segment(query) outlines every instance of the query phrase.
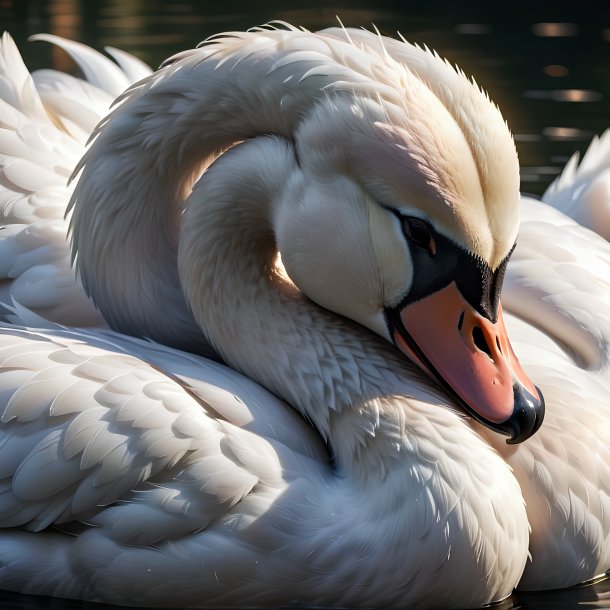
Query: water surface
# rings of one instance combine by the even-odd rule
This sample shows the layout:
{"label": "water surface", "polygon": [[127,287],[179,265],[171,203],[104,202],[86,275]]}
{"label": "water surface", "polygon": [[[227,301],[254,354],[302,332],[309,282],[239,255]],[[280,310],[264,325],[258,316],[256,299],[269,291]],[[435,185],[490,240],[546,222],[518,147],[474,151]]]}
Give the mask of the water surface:
{"label": "water surface", "polygon": [[234,0],[230,3],[181,0],[174,2],[131,0],[0,0],[0,27],[13,32],[31,68],[55,66],[64,68],[71,64],[62,52],[42,43],[26,43],[27,36],[42,30],[80,40],[99,49],[106,45],[116,46],[132,53],[154,66],[173,53],[192,46],[208,36],[221,31],[247,28],[275,19],[284,20],[311,30],[336,25],[338,15],[346,26],[369,27],[374,23],[384,34],[394,35],[398,30],[410,41],[428,45],[472,75],[499,105],[514,134],[522,165],[522,190],[540,195],[575,150],[583,151],[592,137],[610,126],[610,4],[602,2],[594,12],[576,3],[555,3],[545,8],[539,3],[517,2],[464,4],[450,1],[408,2],[401,0],[347,0],[331,2],[286,0],[258,0],[255,10],[251,1]]}

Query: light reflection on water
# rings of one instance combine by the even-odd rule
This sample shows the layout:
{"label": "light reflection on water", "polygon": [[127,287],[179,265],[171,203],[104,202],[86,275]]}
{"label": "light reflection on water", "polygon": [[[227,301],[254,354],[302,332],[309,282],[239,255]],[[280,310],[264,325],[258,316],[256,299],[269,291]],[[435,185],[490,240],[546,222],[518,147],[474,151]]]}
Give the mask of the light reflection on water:
{"label": "light reflection on water", "polygon": [[579,32],[579,26],[574,23],[548,22],[546,23],[536,23],[532,25],[532,31],[536,36],[545,37],[562,37],[577,36]]}
{"label": "light reflection on water", "polygon": [[525,91],[523,96],[527,98],[539,99],[543,100],[546,99],[558,102],[591,102],[603,100],[603,95],[596,91],[577,89],[556,89],[554,90],[533,90]]}
{"label": "light reflection on water", "polygon": [[155,67],[174,52],[193,46],[209,35],[225,30],[247,28],[276,18],[312,29],[336,25],[337,14],[347,26],[368,26],[374,22],[384,34],[393,35],[398,30],[410,41],[426,44],[459,65],[487,90],[500,107],[514,133],[523,170],[522,190],[539,195],[564,164],[553,159],[569,157],[575,150],[584,151],[592,135],[601,133],[610,123],[610,14],[594,17],[574,2],[564,11],[560,2],[548,9],[532,9],[531,3],[509,2],[502,7],[482,5],[469,7],[448,0],[425,3],[406,3],[401,0],[337,0],[331,4],[314,0],[305,4],[298,0],[258,0],[255,10],[247,0],[232,0],[230,5],[192,0],[173,2],[129,0],[0,0],[0,23],[14,33],[30,64],[35,67],[48,67],[50,62],[64,68],[70,62],[62,51],[40,44],[25,44],[26,35],[46,31],[80,40],[99,48],[109,44],[132,52]]}
{"label": "light reflection on water", "polygon": [[[190,0],[172,2],[133,0],[0,0],[0,28],[12,32],[30,68],[54,67],[71,70],[72,64],[63,52],[48,45],[26,43],[27,36],[43,31],[79,40],[100,49],[109,44],[135,54],[154,67],[168,56],[220,31],[246,28],[278,18],[313,30],[335,25],[337,14],[346,26],[369,27],[374,22],[384,34],[393,35],[398,30],[410,41],[430,46],[474,76],[500,107],[514,133],[522,167],[522,190],[540,195],[575,150],[583,151],[592,137],[610,126],[610,14],[604,19],[586,15],[587,7],[571,6],[567,18],[560,5],[528,17],[528,5],[513,1],[501,10],[496,6],[470,8],[451,1],[408,4],[400,0],[367,0],[306,3],[306,9],[299,1],[258,0],[255,11],[247,0],[232,0],[230,6]],[[541,594],[521,594],[493,607],[503,610],[526,608],[572,609],[579,608],[610,608],[610,580],[586,587]],[[109,606],[0,593],[0,607],[9,610],[103,609]]]}

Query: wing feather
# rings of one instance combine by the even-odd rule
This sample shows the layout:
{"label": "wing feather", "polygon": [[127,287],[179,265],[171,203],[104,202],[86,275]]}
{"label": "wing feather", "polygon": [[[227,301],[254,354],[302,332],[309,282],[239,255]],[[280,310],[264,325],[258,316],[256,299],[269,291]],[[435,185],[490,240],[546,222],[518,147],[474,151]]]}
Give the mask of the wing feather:
{"label": "wing feather", "polygon": [[[12,39],[5,33],[0,44],[0,218],[0,319],[10,319],[9,307],[15,302],[52,321],[73,325],[94,326],[106,324],[85,294],[71,267],[67,240],[68,220],[64,217],[72,189],[67,182],[85,149],[85,143],[94,127],[108,111],[113,98],[129,85],[131,80],[123,70],[109,59],[83,45],[52,36],[38,35],[35,40],[46,40],[63,48],[73,56],[84,72],[88,82],[51,70],[46,70],[30,75]],[[121,60],[133,75],[145,71],[140,62],[122,56]]]}
{"label": "wing feather", "polygon": [[[280,491],[286,486],[282,453],[290,456],[292,468],[310,459],[293,452],[274,438],[266,438],[243,427],[261,418],[262,407],[256,403],[252,412],[246,401],[224,384],[210,392],[214,408],[206,401],[208,388],[214,388],[213,379],[232,378],[221,366],[156,345],[110,333],[80,333],[63,329],[36,331],[0,323],[0,407],[3,413],[0,425],[0,527],[20,526],[34,531],[74,521],[106,527],[115,540],[131,544],[150,544],[200,530],[225,517],[238,502],[261,489]],[[169,376],[159,370],[154,361],[161,351],[175,372]],[[271,397],[271,418],[278,420],[278,428],[289,426],[274,411]],[[178,376],[182,364],[191,375],[188,384]],[[231,413],[235,413],[239,426],[228,420]],[[143,358],[149,351],[153,357],[150,363]],[[273,426],[262,423],[263,429],[273,430]]]}
{"label": "wing feather", "polygon": [[575,153],[566,165],[560,176],[555,179],[542,196],[542,200],[575,220],[580,224],[595,231],[607,240],[610,240],[610,130],[606,130],[601,136],[593,138],[582,160],[579,165],[579,154]]}
{"label": "wing feather", "polygon": [[45,500],[56,496],[79,480],[82,474],[77,460],[66,459],[61,450],[63,431],[60,427],[50,430],[30,451],[20,463],[12,478],[12,490],[15,495],[25,501]]}
{"label": "wing feather", "polygon": [[40,34],[29,37],[33,41],[44,41],[49,42],[65,50],[81,68],[88,82],[111,95],[113,99],[125,90],[131,84],[125,73],[114,63],[100,53],[81,43],[65,39],[58,36],[47,34]]}

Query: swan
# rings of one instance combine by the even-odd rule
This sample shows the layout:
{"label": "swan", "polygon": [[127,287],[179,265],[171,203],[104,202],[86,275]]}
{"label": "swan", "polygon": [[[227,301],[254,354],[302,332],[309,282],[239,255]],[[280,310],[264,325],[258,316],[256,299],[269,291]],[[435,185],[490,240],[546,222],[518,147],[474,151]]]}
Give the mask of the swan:
{"label": "swan", "polygon": [[[0,587],[6,590],[127,605],[189,607],[300,605],[355,607],[477,607],[505,598],[515,589],[563,588],[595,578],[610,568],[610,427],[609,422],[610,248],[605,240],[548,205],[519,196],[518,163],[511,135],[499,111],[475,83],[430,51],[364,31],[336,28],[312,33],[284,25],[219,35],[169,60],[154,74],[128,55],[112,50],[119,67],[83,45],[49,36],[38,36],[62,46],[80,62],[87,81],[48,71],[30,76],[9,36],[2,38],[1,202],[5,219],[0,238],[4,322],[0,322]],[[105,119],[95,110],[120,95]],[[597,175],[610,163],[597,154]],[[72,237],[72,255],[65,239],[68,221]],[[80,159],[91,130],[92,143]]]}

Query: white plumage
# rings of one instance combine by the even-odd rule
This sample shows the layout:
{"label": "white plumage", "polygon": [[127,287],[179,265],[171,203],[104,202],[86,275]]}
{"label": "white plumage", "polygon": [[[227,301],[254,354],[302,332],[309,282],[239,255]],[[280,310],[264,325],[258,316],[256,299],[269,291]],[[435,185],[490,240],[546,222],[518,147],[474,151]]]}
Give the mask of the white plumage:
{"label": "white plumage", "polygon": [[[130,605],[210,607],[303,604],[350,607],[474,607],[504,598],[517,586],[536,589],[565,587],[593,578],[610,568],[610,245],[548,205],[522,198],[518,245],[506,273],[503,308],[516,353],[546,398],[547,414],[541,429],[523,444],[513,445],[465,415],[448,396],[390,344],[378,305],[396,300],[415,279],[411,257],[393,216],[375,202],[427,217],[445,235],[496,267],[514,242],[518,207],[518,169],[512,140],[498,110],[474,84],[430,52],[361,31],[333,29],[316,35],[289,28],[223,35],[177,57],[153,76],[136,59],[114,50],[120,68],[87,47],[53,37],[38,36],[63,46],[80,64],[88,82],[47,70],[30,78],[11,39],[4,35],[0,60],[0,300],[5,304],[0,336],[0,585],[1,589]],[[596,186],[610,166],[605,135],[589,152],[578,170],[573,163],[544,197],[580,220],[579,205],[604,209]],[[75,184],[65,185],[75,166],[82,170],[71,206],[77,271],[112,328],[158,340],[148,341],[110,330],[72,274],[64,213]],[[97,129],[97,139],[81,161],[86,139],[116,94],[140,78]],[[232,368],[162,343],[223,358]],[[589,226],[604,235],[600,214],[588,210]]]}

